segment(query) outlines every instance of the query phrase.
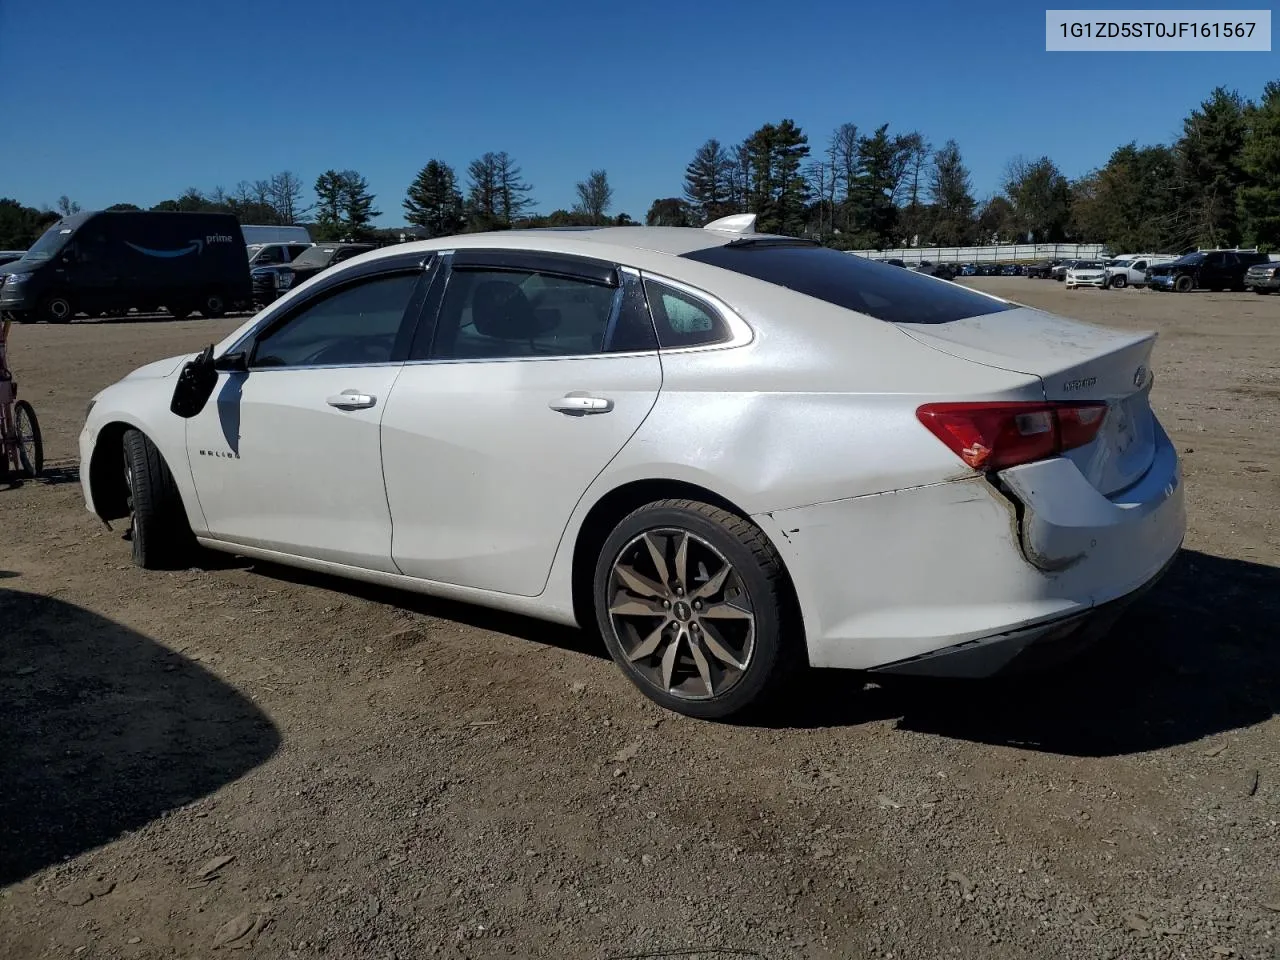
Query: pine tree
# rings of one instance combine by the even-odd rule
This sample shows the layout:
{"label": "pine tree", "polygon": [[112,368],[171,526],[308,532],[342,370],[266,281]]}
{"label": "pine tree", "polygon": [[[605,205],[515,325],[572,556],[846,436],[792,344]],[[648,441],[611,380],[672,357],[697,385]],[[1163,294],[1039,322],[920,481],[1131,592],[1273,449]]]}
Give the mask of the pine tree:
{"label": "pine tree", "polygon": [[1238,192],[1247,180],[1241,165],[1246,133],[1246,106],[1239,94],[1220,87],[1184,120],[1184,132],[1177,145],[1183,179],[1190,196],[1194,217],[1195,241],[1207,245],[1229,245],[1238,241],[1240,232],[1237,211]]}
{"label": "pine tree", "polygon": [[1273,250],[1280,249],[1280,82],[1272,81],[1267,84],[1261,102],[1249,113],[1246,137],[1241,157],[1241,168],[1251,182],[1240,190],[1238,212],[1246,242],[1267,246]]}
{"label": "pine tree", "polygon": [[422,169],[409,187],[403,206],[408,223],[421,227],[428,238],[449,235],[460,231],[464,225],[463,202],[454,170],[446,163],[432,158]]}
{"label": "pine tree", "polygon": [[345,235],[353,239],[366,239],[372,234],[372,221],[382,213],[373,206],[375,196],[369,192],[367,180],[355,170],[347,170],[340,174],[341,184],[340,196]]}
{"label": "pine tree", "polygon": [[684,194],[694,212],[695,218],[705,223],[734,211],[732,192],[733,162],[719,141],[712,138],[699,147],[690,163],[686,166]]}
{"label": "pine tree", "polygon": [[317,177],[314,186],[317,201],[315,205],[316,215],[316,238],[320,240],[337,240],[342,238],[344,232],[343,209],[343,198],[344,182],[342,174],[335,170],[329,169]]}
{"label": "pine tree", "polygon": [[949,140],[934,154],[934,166],[930,178],[930,192],[935,211],[933,242],[942,245],[959,245],[969,242],[974,236],[974,202],[969,174],[962,161],[958,145],[955,140]]}

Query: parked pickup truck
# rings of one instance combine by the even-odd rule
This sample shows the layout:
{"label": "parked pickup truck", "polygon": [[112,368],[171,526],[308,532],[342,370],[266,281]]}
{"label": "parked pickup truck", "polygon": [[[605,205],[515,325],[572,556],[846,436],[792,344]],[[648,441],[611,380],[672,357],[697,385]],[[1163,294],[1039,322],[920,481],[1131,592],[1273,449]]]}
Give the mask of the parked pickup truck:
{"label": "parked pickup truck", "polygon": [[1158,258],[1150,255],[1134,255],[1117,258],[1108,262],[1106,268],[1107,286],[1114,288],[1123,288],[1127,286],[1132,286],[1140,288],[1146,286],[1146,273],[1149,266],[1156,262],[1160,262]]}
{"label": "parked pickup truck", "polygon": [[1280,261],[1270,261],[1250,266],[1246,273],[1244,282],[1246,287],[1253,290],[1255,294],[1264,295],[1280,289]]}

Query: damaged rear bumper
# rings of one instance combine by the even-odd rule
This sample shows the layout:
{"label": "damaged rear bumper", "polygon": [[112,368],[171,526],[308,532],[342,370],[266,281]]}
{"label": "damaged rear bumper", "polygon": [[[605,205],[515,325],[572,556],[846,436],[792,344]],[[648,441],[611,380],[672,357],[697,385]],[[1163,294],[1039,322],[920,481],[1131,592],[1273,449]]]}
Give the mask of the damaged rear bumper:
{"label": "damaged rear bumper", "polygon": [[1088,612],[1048,623],[960,643],[925,654],[873,668],[871,672],[895,675],[966,679],[981,679],[1038,671],[1063,663],[1102,640],[1131,605],[1158,583],[1176,560],[1176,553],[1159,572],[1138,589],[1122,597],[1092,608]]}
{"label": "damaged rear bumper", "polygon": [[976,676],[1002,671],[1016,657],[1023,662],[1050,649],[1086,643],[1105,633],[1123,607],[1161,575],[1181,547],[1186,525],[1183,487],[1175,449],[1160,429],[1156,457],[1143,479],[1122,493],[1103,497],[1065,458],[1003,472],[1003,491],[981,476],[760,514],[753,518],[770,537],[788,569],[801,609],[810,664],[820,667]]}

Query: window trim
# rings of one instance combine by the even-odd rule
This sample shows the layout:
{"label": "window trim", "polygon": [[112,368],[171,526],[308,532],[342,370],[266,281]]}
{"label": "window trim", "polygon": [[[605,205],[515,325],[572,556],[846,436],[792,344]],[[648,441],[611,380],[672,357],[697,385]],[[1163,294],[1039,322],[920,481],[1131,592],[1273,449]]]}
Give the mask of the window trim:
{"label": "window trim", "polygon": [[[659,352],[664,355],[736,348],[747,345],[755,339],[754,330],[739,314],[719,298],[697,287],[661,274],[640,270],[641,281],[649,280],[668,286],[681,293],[701,301],[716,312],[730,332],[728,339],[706,344],[698,344],[670,347],[662,347],[659,340]],[[649,313],[652,321],[652,306]]]}
{"label": "window trim", "polygon": [[[466,248],[437,251],[439,282],[432,285],[431,294],[419,322],[419,326],[405,361],[405,365],[499,363],[565,361],[602,358],[652,356],[659,353],[655,331],[655,346],[650,350],[614,352],[608,350],[621,308],[624,292],[622,275],[627,272],[639,280],[643,291],[643,277],[638,269],[578,255],[492,248]],[[520,272],[544,274],[612,288],[614,295],[600,350],[593,353],[553,354],[531,356],[454,358],[432,356],[441,308],[455,269],[461,272]],[[475,260],[458,264],[458,260],[464,253],[497,253],[505,258],[503,263],[491,264]],[[551,262],[587,265],[592,272],[555,269]],[[605,266],[617,277],[614,283],[606,282],[602,275]]]}
{"label": "window trim", "polygon": [[[407,356],[409,346],[420,322],[425,298],[438,272],[439,257],[432,253],[426,256],[394,257],[342,271],[304,297],[294,299],[267,314],[224,352],[231,353],[243,351],[248,355],[248,372],[261,373],[300,370],[390,366],[402,364]],[[361,284],[393,276],[418,274],[418,280],[405,306],[389,360],[370,363],[352,364],[310,364],[290,366],[254,366],[253,359],[261,339],[288,324],[299,315],[319,303]]]}

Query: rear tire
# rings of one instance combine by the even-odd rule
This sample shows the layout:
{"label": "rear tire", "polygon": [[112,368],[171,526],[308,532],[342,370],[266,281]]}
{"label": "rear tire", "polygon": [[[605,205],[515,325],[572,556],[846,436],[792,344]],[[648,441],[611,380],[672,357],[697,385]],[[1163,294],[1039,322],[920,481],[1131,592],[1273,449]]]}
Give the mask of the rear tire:
{"label": "rear tire", "polygon": [[25,400],[18,400],[14,405],[14,419],[17,432],[19,459],[26,477],[33,479],[37,478],[42,474],[44,463],[42,437],[38,420],[31,404]]}
{"label": "rear tire", "polygon": [[175,569],[188,565],[195,552],[196,545],[179,492],[172,474],[156,446],[140,431],[131,428],[123,434],[123,450],[131,534],[132,561],[143,569]]}
{"label": "rear tire", "polygon": [[226,299],[218,292],[214,291],[207,294],[200,305],[200,313],[206,318],[214,319],[223,317],[227,311]]}
{"label": "rear tire", "polygon": [[801,662],[803,640],[782,561],[762,531],[747,520],[705,502],[677,499],[649,503],[626,516],[607,538],[596,561],[592,590],[598,626],[612,658],[642,693],[666,709],[699,719],[723,719],[763,705],[780,689],[791,669]]}
{"label": "rear tire", "polygon": [[44,319],[52,323],[69,323],[76,312],[68,297],[62,296],[50,296],[43,301],[40,312]]}
{"label": "rear tire", "polygon": [[1270,290],[1258,287],[1253,288],[1255,295],[1266,295],[1270,293]]}

